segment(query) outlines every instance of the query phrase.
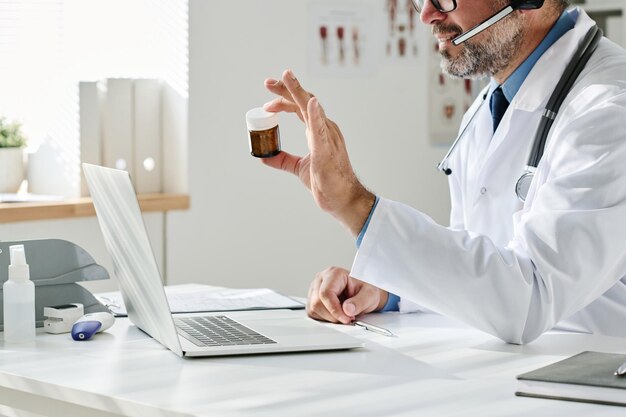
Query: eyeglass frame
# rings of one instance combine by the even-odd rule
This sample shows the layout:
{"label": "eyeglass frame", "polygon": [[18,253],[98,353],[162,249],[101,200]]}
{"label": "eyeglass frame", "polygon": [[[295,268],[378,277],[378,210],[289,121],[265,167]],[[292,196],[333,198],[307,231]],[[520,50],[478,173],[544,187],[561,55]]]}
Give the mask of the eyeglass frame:
{"label": "eyeglass frame", "polygon": [[[443,13],[448,13],[453,11],[456,10],[457,6],[457,1],[455,0],[451,0],[453,5],[452,9],[447,10],[443,9],[443,8],[439,2],[439,0],[430,0],[434,7],[440,12]],[[420,0],[411,0],[413,5],[413,6],[417,12],[417,13],[421,13],[420,6],[419,8],[418,1]],[[424,3],[429,0],[423,0]]]}

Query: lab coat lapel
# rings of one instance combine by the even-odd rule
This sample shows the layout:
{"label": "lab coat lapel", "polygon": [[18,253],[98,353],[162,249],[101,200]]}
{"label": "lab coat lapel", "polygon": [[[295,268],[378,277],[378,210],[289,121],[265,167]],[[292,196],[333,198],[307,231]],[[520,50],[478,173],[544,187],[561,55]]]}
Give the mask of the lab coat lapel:
{"label": "lab coat lapel", "polygon": [[532,112],[542,110],[556,86],[581,41],[589,30],[595,23],[588,16],[585,12],[579,9],[579,15],[575,27],[566,33],[558,40],[546,51],[535,65],[529,74],[516,95],[511,104],[515,108]]}
{"label": "lab coat lapel", "polygon": [[[479,183],[487,182],[487,176],[495,173],[494,164],[498,164],[501,147],[510,152],[527,148],[530,152],[530,144],[534,138],[541,114],[561,76],[574,53],[580,41],[594,23],[583,10],[579,10],[579,16],[575,27],[564,35],[546,51],[535,65],[520,88],[503,117],[497,130],[494,134],[484,157],[484,161],[476,178]],[[476,132],[483,137],[488,137],[492,129],[490,125],[485,125],[483,117],[479,122]],[[537,120],[536,124],[528,124],[528,120]],[[528,159],[528,154],[523,157]]]}
{"label": "lab coat lapel", "polygon": [[[527,127],[538,125],[542,111],[528,112],[518,108],[508,109],[506,116],[506,129],[498,130],[492,139],[477,178],[478,185],[476,191],[482,187],[503,190],[508,194],[509,190],[513,193],[516,181],[525,169],[534,137],[534,130]],[[502,184],[504,180],[504,186],[494,186],[494,184]],[[477,193],[475,197],[481,197]]]}

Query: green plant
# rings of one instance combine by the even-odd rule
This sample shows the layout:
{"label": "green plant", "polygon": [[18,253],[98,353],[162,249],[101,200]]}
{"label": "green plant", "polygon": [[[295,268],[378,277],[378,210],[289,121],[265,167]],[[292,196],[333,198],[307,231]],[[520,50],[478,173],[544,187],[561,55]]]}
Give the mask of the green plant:
{"label": "green plant", "polygon": [[26,139],[21,130],[21,124],[18,122],[8,122],[5,117],[0,116],[0,148],[7,148],[22,147],[26,145]]}

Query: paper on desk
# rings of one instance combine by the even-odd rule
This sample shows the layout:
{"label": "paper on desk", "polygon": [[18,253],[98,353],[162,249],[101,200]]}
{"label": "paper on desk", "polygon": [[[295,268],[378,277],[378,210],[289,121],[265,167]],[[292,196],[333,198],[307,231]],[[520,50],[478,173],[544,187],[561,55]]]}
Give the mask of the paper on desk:
{"label": "paper on desk", "polygon": [[[170,308],[173,313],[212,312],[269,309],[303,309],[305,304],[267,288],[251,289],[232,289],[194,284],[185,284],[164,287]],[[113,314],[119,317],[126,316],[127,312],[120,292],[96,293],[97,298],[110,309]]]}

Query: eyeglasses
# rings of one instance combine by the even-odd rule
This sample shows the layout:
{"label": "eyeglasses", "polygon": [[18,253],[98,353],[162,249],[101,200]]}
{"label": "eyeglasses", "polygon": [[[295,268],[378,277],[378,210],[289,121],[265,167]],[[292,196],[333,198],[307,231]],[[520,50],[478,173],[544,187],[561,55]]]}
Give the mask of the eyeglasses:
{"label": "eyeglasses", "polygon": [[[435,8],[442,13],[449,13],[457,8],[457,4],[456,0],[430,0]],[[419,14],[423,9],[424,5],[427,0],[412,0],[413,6]]]}

